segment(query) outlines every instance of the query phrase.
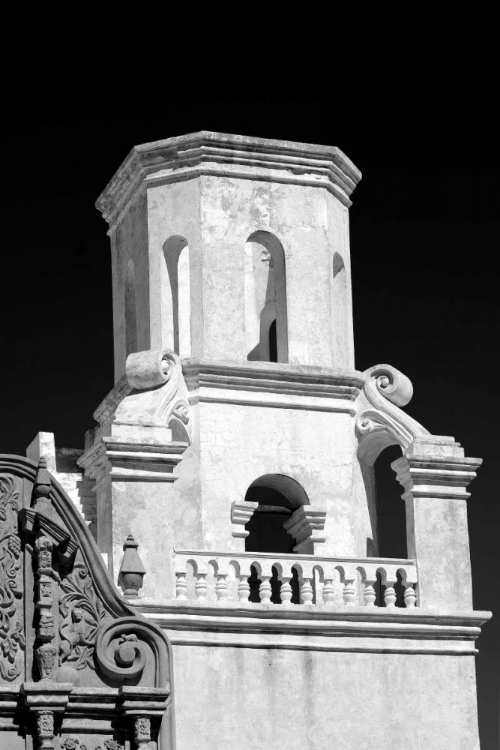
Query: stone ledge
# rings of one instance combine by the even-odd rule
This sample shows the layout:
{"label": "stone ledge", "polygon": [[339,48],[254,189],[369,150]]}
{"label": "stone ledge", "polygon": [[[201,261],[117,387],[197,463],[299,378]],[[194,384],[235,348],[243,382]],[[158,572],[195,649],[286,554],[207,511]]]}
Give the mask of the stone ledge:
{"label": "stone ledge", "polygon": [[336,147],[218,133],[206,131],[189,134],[135,146],[121,165],[96,202],[96,206],[111,226],[118,220],[132,197],[145,180],[158,179],[177,182],[206,174],[297,184],[324,188],[331,192],[346,206],[352,205],[349,197],[362,177],[361,173],[342,151]]}
{"label": "stone ledge", "polygon": [[407,610],[400,609],[368,611],[363,607],[338,608],[315,607],[316,612],[297,604],[290,610],[280,612],[275,605],[253,605],[252,611],[246,610],[239,605],[209,608],[202,605],[145,600],[136,604],[138,610],[166,632],[173,645],[187,645],[341,651],[354,652],[358,651],[408,653],[462,654],[473,655],[477,652],[474,642],[480,634],[482,625],[490,619],[491,612],[454,612],[443,615],[435,611]]}

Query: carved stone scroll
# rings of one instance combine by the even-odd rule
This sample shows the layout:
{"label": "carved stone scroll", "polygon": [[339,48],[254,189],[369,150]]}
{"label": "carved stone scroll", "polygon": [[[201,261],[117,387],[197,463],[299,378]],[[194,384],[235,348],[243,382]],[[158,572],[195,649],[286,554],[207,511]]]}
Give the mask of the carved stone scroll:
{"label": "carved stone scroll", "polygon": [[397,369],[389,365],[377,365],[365,371],[365,382],[363,391],[357,399],[358,413],[356,427],[360,442],[359,456],[371,464],[385,447],[398,443],[405,450],[417,435],[429,435],[428,431],[400,408],[411,401],[413,393],[411,381]]}

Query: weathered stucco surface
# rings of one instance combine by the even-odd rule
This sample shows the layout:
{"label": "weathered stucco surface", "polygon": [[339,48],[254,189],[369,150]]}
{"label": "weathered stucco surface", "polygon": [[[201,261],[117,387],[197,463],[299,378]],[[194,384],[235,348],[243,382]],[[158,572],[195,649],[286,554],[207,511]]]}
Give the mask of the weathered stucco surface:
{"label": "weathered stucco surface", "polygon": [[339,750],[477,750],[477,718],[475,702],[475,670],[473,657],[406,654],[320,652],[307,650],[307,638],[303,650],[289,650],[258,648],[224,648],[197,646],[174,646],[174,667],[176,671],[176,690],[178,750],[191,750],[193,745],[209,750],[232,750],[236,747],[248,750],[324,750],[331,747]]}
{"label": "weathered stucco surface", "polygon": [[[132,533],[145,574],[135,606],[168,634],[174,649],[173,685],[178,749],[338,750],[478,750],[473,643],[489,613],[473,612],[466,507],[468,485],[480,465],[452,437],[432,435],[402,409],[413,396],[410,379],[390,365],[380,364],[361,372],[354,370],[348,207],[360,173],[337,148],[203,132],[134,148],[97,203],[109,223],[112,246],[116,385],[93,414],[97,423],[78,462],[97,497],[97,542],[118,585],[126,538]],[[399,444],[403,457],[393,464],[406,508],[408,560],[378,558],[374,463],[383,448]],[[292,552],[247,547],[250,523],[270,512],[285,519],[282,527],[294,530]],[[282,492],[285,502],[276,507],[265,499],[246,494],[250,487]]]}

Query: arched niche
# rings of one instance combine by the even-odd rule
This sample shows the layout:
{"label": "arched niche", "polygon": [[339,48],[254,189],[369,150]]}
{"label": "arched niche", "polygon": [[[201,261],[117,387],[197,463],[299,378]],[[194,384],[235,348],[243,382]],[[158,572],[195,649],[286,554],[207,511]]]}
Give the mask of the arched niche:
{"label": "arched niche", "polygon": [[285,255],[282,245],[274,235],[265,231],[257,231],[250,235],[245,245],[244,272],[245,317],[247,360],[288,362],[288,333],[286,295]]}
{"label": "arched niche", "polygon": [[401,499],[402,489],[391,466],[394,461],[401,457],[402,449],[395,437],[385,430],[378,430],[362,440],[358,454],[372,525],[372,537],[367,540],[366,555],[372,557],[407,558],[407,542],[406,509],[404,501]]}
{"label": "arched niche", "polygon": [[138,347],[137,342],[137,322],[136,299],[136,286],[134,261],[130,258],[126,267],[124,296],[125,318],[125,333],[126,355],[136,352]]}
{"label": "arched niche", "polygon": [[161,307],[162,341],[163,346],[169,347],[182,358],[191,357],[191,300],[190,277],[190,258],[187,240],[183,237],[177,235],[171,237],[164,243],[161,261]]}
{"label": "arched niche", "polygon": [[333,256],[331,303],[333,360],[334,367],[341,368],[349,367],[349,363],[347,359],[347,353],[349,350],[349,338],[350,334],[347,313],[349,309],[348,286],[346,270],[343,258],[337,251]]}
{"label": "arched niche", "polygon": [[293,553],[298,541],[287,528],[292,525],[293,518],[298,509],[310,503],[305,491],[299,483],[286,475],[268,474],[260,477],[253,482],[248,489],[245,498],[245,502],[251,503],[254,510],[244,529],[249,533],[245,540],[245,550],[251,552]]}

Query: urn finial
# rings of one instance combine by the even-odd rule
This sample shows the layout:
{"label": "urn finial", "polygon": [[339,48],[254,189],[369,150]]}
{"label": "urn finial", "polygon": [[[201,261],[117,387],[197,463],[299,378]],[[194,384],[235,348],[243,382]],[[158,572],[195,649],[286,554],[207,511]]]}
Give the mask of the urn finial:
{"label": "urn finial", "polygon": [[119,575],[118,582],[126,597],[137,597],[139,589],[143,587],[143,580],[146,570],[137,551],[138,545],[131,532],[129,533],[123,545],[124,553]]}

